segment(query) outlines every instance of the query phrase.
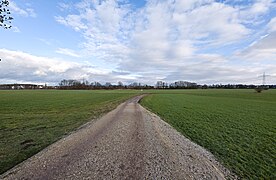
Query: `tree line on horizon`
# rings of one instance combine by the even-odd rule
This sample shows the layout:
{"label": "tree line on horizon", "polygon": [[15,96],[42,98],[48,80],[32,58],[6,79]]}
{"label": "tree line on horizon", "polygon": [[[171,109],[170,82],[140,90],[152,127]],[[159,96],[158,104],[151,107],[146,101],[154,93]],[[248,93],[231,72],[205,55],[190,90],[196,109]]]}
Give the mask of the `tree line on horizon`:
{"label": "tree line on horizon", "polygon": [[109,82],[102,84],[96,81],[90,83],[90,82],[84,79],[82,81],[78,80],[70,79],[64,79],[56,86],[50,86],[46,84],[42,85],[36,84],[20,84],[16,83],[10,84],[0,84],[0,90],[4,90],[35,89],[50,89],[73,90],[82,90],[105,89],[110,89],[108,90],[117,89],[260,89],[264,90],[269,89],[276,89],[276,85],[256,85],[236,84],[219,84],[205,85],[207,84],[201,85],[197,84],[186,81],[179,81],[169,84],[163,81],[159,81],[154,85],[149,85],[135,82],[125,85],[120,80],[117,84],[113,84]]}
{"label": "tree line on horizon", "polygon": [[125,85],[120,81],[115,85],[110,83],[111,82],[106,82],[105,84],[101,84],[101,83],[96,81],[91,83],[88,81],[83,79],[82,81],[71,79],[65,80],[67,79],[63,79],[59,84],[59,89],[150,89],[155,87],[153,86],[147,85],[135,82]]}
{"label": "tree line on horizon", "polygon": [[[68,79],[70,80],[63,79],[59,84],[58,88],[61,89],[254,89],[259,87],[261,86],[250,84],[252,85],[240,84],[224,84],[200,85],[186,81],[179,81],[169,84],[165,82],[161,81],[156,81],[158,82],[154,85],[149,85],[136,82],[131,83],[127,85],[125,85],[120,81],[116,84],[112,84],[109,82],[102,84],[101,83],[96,81],[91,83],[89,81],[85,80],[80,81],[78,80]],[[269,88],[271,89],[276,88],[276,85],[266,85],[265,88]]]}

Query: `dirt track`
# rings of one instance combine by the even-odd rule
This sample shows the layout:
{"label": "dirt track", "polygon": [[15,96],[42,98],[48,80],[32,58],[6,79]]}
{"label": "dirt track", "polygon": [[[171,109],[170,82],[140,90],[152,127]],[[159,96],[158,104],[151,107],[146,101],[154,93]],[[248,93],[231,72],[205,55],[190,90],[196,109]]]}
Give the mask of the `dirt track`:
{"label": "dirt track", "polygon": [[138,104],[141,96],[127,101],[119,106],[114,110],[97,120],[91,122],[79,130],[65,138],[55,143],[36,155],[1,176],[0,179],[225,179],[227,175],[229,179],[233,179],[229,172],[218,163],[211,154],[199,146],[193,143],[181,135],[158,117],[145,109]]}

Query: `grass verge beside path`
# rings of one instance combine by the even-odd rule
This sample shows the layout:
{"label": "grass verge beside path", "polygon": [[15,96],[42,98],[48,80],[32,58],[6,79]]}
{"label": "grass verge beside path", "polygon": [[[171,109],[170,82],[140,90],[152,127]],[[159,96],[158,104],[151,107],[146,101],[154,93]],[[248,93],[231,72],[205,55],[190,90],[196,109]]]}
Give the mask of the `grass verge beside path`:
{"label": "grass verge beside path", "polygon": [[26,159],[62,137],[90,120],[108,112],[127,99],[138,94],[138,91],[132,91],[128,90],[124,91],[103,91],[88,91],[80,90],[82,91],[40,90],[23,90],[21,91],[0,91],[0,170],[0,174],[11,168],[15,165]]}
{"label": "grass verge beside path", "polygon": [[276,90],[269,90],[262,93],[256,93],[252,90],[179,90],[177,91],[160,91],[144,98],[141,102],[141,104],[160,116],[184,135],[193,141],[209,150],[228,168],[242,178],[249,179],[276,179],[276,175],[275,171],[276,167]]}

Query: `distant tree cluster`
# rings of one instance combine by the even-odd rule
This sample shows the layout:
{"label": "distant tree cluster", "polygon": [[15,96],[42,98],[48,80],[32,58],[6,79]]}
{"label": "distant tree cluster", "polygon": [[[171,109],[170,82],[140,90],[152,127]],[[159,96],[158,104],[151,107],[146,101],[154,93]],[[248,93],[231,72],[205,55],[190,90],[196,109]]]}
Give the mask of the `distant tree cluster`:
{"label": "distant tree cluster", "polygon": [[[223,89],[254,89],[258,87],[259,87],[259,86],[251,84],[252,85],[240,84],[224,84],[226,85],[220,84],[214,84],[212,85],[205,85],[201,86],[204,88]],[[267,88],[274,88],[274,86],[272,85],[268,85]]]}
{"label": "distant tree cluster", "polygon": [[63,79],[59,84],[59,88],[62,89],[151,89],[155,87],[151,86],[150,86],[135,82],[127,85],[124,85],[120,80],[117,85],[112,84],[109,82],[102,84],[101,83],[96,81],[91,83],[86,80],[78,81],[80,80],[69,80]]}
{"label": "distant tree cluster", "polygon": [[65,79],[63,80],[59,83],[59,87],[63,89],[88,89],[89,85],[89,82],[87,81],[83,81],[83,82],[76,80],[72,80],[70,79],[68,80]]}
{"label": "distant tree cluster", "polygon": [[177,81],[173,83],[169,83],[162,81],[157,81],[156,85],[155,83],[155,88],[158,89],[194,89],[198,88],[198,87],[197,83],[195,83],[187,81]]}
{"label": "distant tree cluster", "polygon": [[43,85],[31,84],[16,84],[18,83],[10,84],[0,84],[0,90],[17,89],[65,89],[63,90],[78,89],[88,90],[99,89],[110,89],[108,90],[117,89],[172,89],[254,89],[258,92],[262,92],[264,90],[272,89],[276,89],[276,85],[263,85],[257,86],[259,85],[234,84],[225,84],[227,85],[219,84],[205,85],[200,85],[186,81],[179,81],[169,84],[162,81],[158,81],[155,86],[148,85],[140,83],[135,82],[125,85],[120,81],[116,84],[113,84],[109,82],[102,84],[96,81],[91,83],[84,79],[82,81],[78,80],[71,79],[67,80],[65,79],[60,82],[58,86],[48,86],[47,84]]}
{"label": "distant tree cluster", "polygon": [[272,89],[276,88],[276,85],[261,85],[261,86],[250,84],[252,85],[242,84],[215,84],[209,85],[203,84],[205,85],[199,85],[199,84],[187,81],[177,81],[173,83],[169,83],[162,81],[157,81],[156,85],[155,86],[156,89],[255,89],[257,88],[258,90],[261,89],[263,90]]}
{"label": "distant tree cluster", "polygon": [[[69,80],[63,79],[59,84],[59,89],[255,89],[259,87],[261,87],[256,85],[236,84],[224,84],[226,85],[221,84],[203,85],[199,85],[195,83],[186,81],[178,81],[170,84],[163,81],[157,81],[157,83],[153,86],[135,82],[125,85],[120,81],[116,84],[115,85],[108,82],[101,84],[102,83],[96,81],[91,83],[86,80],[83,79],[82,81],[76,80]],[[264,87],[260,86],[264,89],[271,89],[276,88],[276,85],[268,85]]]}
{"label": "distant tree cluster", "polygon": [[9,9],[8,10],[9,1],[7,0],[3,0],[1,1],[0,2],[0,27],[3,27],[4,29],[8,29],[12,27],[11,24],[12,19],[13,21],[13,17],[11,17],[11,13]]}

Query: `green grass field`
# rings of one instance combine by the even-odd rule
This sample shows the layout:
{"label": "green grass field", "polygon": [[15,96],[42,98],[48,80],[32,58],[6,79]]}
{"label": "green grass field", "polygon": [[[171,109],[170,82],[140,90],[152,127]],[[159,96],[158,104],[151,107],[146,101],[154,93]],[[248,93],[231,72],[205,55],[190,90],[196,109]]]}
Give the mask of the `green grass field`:
{"label": "green grass field", "polygon": [[227,167],[242,178],[249,179],[276,179],[276,99],[276,90],[269,90],[262,93],[256,93],[252,90],[178,90],[174,91],[159,91],[143,99],[141,104],[160,116],[184,135],[193,141],[209,150]]}
{"label": "green grass field", "polygon": [[32,90],[26,91],[0,91],[0,174],[49,145],[88,121],[101,115],[115,108],[120,103],[138,93],[138,91],[103,91],[68,91]]}
{"label": "green grass field", "polygon": [[[276,175],[274,172],[276,165],[276,90],[269,90],[262,93],[256,93],[252,90],[162,90],[156,91],[150,90],[143,93],[153,93],[143,99],[141,104],[162,117],[164,119],[187,137],[209,150],[226,166],[242,178],[251,179],[276,179]],[[114,108],[123,101],[141,92],[137,91],[121,90],[111,91],[42,91],[37,91],[0,91],[0,174],[64,136],[90,120],[99,116],[109,111]]]}

